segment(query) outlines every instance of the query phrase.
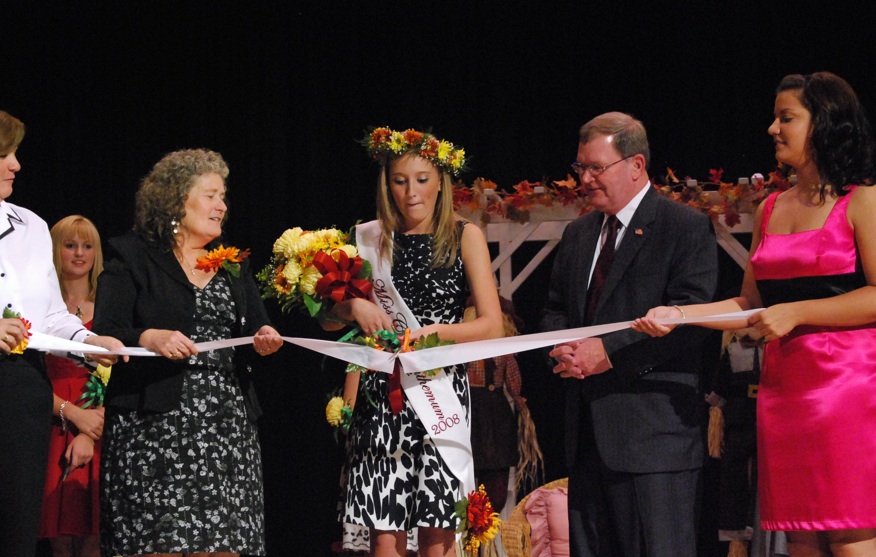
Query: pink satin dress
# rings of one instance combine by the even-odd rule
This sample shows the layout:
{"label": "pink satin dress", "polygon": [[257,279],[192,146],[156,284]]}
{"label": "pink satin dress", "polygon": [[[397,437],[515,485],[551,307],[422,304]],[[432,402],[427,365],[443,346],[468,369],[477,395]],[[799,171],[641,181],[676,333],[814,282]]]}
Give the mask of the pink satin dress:
{"label": "pink satin dress", "polygon": [[[769,530],[832,530],[876,527],[876,323],[865,326],[848,328],[799,326],[787,336],[766,344],[757,404],[759,486],[762,526]],[[764,306],[800,300],[832,297],[864,286],[866,282],[856,248],[854,233],[845,215],[852,193],[839,198],[821,229],[789,234],[771,234],[766,232],[777,194],[766,199],[762,220],[762,241],[750,261]]]}

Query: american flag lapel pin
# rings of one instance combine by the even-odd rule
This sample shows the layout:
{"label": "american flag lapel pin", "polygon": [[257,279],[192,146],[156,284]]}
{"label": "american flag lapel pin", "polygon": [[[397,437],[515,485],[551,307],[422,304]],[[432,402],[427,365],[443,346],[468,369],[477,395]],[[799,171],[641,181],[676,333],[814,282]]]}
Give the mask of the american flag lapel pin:
{"label": "american flag lapel pin", "polygon": [[642,236],[643,234],[643,229],[639,228],[636,228],[634,232],[635,235],[638,236]]}

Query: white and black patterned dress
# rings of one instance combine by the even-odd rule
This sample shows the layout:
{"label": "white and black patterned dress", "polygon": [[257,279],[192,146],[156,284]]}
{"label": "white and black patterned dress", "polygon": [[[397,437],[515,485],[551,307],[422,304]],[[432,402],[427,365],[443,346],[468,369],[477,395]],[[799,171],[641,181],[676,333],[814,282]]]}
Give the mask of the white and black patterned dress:
{"label": "white and black patterned dress", "polygon": [[[419,420],[406,397],[401,412],[394,416],[389,405],[386,385],[389,375],[379,372],[362,373],[354,416],[348,438],[347,457],[342,480],[346,485],[341,510],[341,522],[388,531],[408,530],[420,526],[456,529],[454,507],[459,495],[459,483],[440,456],[431,438]],[[462,321],[467,289],[460,253],[451,268],[431,268],[432,235],[395,235],[400,248],[394,252],[392,276],[394,285],[421,325]],[[462,365],[445,368],[468,419],[469,395],[467,378]]]}
{"label": "white and black patterned dress", "polygon": [[[149,413],[117,411],[107,414],[107,429],[114,442],[104,448],[102,472],[102,543],[105,556],[155,553],[230,552],[257,555],[265,554],[262,465],[256,427],[247,417],[242,393],[233,366],[234,348],[199,353],[189,359],[179,408],[166,413]],[[195,332],[190,338],[195,342],[229,338],[235,319],[235,308],[225,273],[218,273],[204,289],[196,289]]]}

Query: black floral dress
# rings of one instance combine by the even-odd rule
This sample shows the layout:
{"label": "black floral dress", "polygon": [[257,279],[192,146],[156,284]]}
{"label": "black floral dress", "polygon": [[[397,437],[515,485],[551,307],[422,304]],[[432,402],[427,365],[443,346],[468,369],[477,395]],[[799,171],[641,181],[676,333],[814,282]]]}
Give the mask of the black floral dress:
{"label": "black floral dress", "polygon": [[[103,551],[105,555],[121,555],[157,553],[228,552],[256,555],[265,554],[262,465],[256,427],[247,417],[242,393],[233,366],[234,348],[199,353],[189,359],[179,408],[170,412],[158,414],[118,411],[107,414],[107,430],[115,442],[105,448],[102,470],[104,486],[101,499]],[[225,273],[219,273],[202,289],[196,289],[195,332],[191,337],[195,343],[229,337],[235,318],[235,308]]]}
{"label": "black floral dress", "polygon": [[[409,530],[421,526],[454,529],[457,523],[454,513],[460,484],[440,456],[431,438],[419,420],[406,397],[401,413],[392,415],[387,392],[387,374],[379,372],[361,374],[360,388],[347,445],[347,458],[342,479],[345,489],[341,510],[341,522],[389,531]],[[467,288],[460,253],[450,268],[431,268],[432,236],[424,235],[396,235],[399,248],[393,255],[393,283],[421,325],[462,321]],[[462,365],[445,368],[468,419],[469,395],[467,378]]]}

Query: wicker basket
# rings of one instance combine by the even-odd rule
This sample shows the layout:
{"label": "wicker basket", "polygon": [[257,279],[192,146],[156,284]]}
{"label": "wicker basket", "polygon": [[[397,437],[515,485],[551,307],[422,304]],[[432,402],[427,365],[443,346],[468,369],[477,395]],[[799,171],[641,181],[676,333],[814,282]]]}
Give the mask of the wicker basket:
{"label": "wicker basket", "polygon": [[[528,495],[517,504],[508,520],[502,522],[500,528],[502,543],[508,557],[529,557],[532,551],[530,535],[532,530],[523,511],[530,496]],[[568,486],[568,478],[563,478],[548,483],[538,488],[548,490]]]}

